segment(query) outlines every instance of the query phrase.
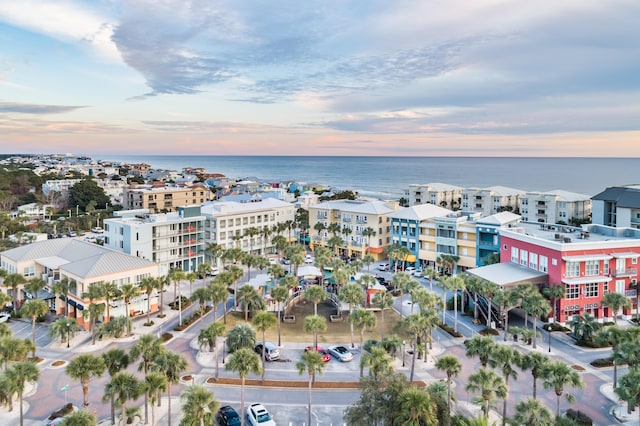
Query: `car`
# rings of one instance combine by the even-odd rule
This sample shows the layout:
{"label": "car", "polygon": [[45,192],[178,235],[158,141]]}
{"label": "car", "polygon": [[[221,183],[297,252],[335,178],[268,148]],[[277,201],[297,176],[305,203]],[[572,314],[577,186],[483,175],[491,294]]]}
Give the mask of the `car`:
{"label": "car", "polygon": [[333,356],[342,362],[348,362],[353,359],[353,355],[345,346],[339,345],[334,346],[330,346],[327,351]]}
{"label": "car", "polygon": [[305,263],[308,264],[313,264],[314,261],[312,256],[308,254],[306,255],[305,256]]}
{"label": "car", "polygon": [[[325,362],[329,362],[331,359],[331,354],[326,350],[320,347],[315,347],[315,349],[322,357],[322,361]],[[311,351],[314,350],[314,346],[309,346],[305,347],[305,352]]]}
{"label": "car", "polygon": [[0,323],[1,323],[9,321],[9,320],[11,316],[9,312],[0,312]]}
{"label": "car", "polygon": [[67,237],[76,237],[77,235],[78,234],[74,231],[69,231],[67,235],[69,236]]}
{"label": "car", "polygon": [[381,263],[377,265],[377,269],[380,271],[389,271],[390,267],[389,263]]}
{"label": "car", "polygon": [[275,258],[269,258],[269,263],[272,264],[277,264],[277,259]]}
{"label": "car", "polygon": [[[265,342],[265,361],[274,361],[280,359],[280,354],[278,349],[276,345],[270,342]],[[254,348],[255,352],[261,356],[262,356],[262,351],[263,345],[261,341],[260,343],[256,344]]]}
{"label": "car", "polygon": [[413,275],[416,277],[422,277],[423,271],[424,270],[420,267],[417,267],[413,273]]}
{"label": "car", "polygon": [[85,238],[83,240],[86,242],[95,243],[96,241],[96,237],[94,236],[88,235],[90,236],[85,236]]}
{"label": "car", "polygon": [[207,271],[207,275],[210,276],[217,276],[219,273],[219,268],[217,267],[212,267]]}
{"label": "car", "polygon": [[91,227],[91,232],[101,234],[104,232],[103,228],[99,227],[93,227],[92,229]]}
{"label": "car", "polygon": [[404,272],[410,275],[413,275],[416,269],[415,267],[411,266],[408,267],[407,266]]}
{"label": "car", "polygon": [[241,420],[239,414],[235,409],[230,406],[221,406],[216,415],[216,419],[219,425],[224,426],[236,426],[241,424]]}
{"label": "car", "polygon": [[266,408],[262,404],[258,403],[253,403],[248,406],[246,412],[246,417],[249,422],[252,426],[277,426],[271,415]]}

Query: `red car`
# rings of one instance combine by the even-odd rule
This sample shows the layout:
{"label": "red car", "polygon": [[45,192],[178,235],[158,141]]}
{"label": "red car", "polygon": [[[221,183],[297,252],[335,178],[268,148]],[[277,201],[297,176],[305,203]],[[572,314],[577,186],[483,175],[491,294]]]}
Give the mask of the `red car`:
{"label": "red car", "polygon": [[[324,362],[329,362],[331,359],[331,355],[324,349],[319,347],[315,347],[316,351],[321,354],[323,363]],[[314,348],[313,346],[308,346],[306,347],[305,348],[305,352],[315,349]]]}

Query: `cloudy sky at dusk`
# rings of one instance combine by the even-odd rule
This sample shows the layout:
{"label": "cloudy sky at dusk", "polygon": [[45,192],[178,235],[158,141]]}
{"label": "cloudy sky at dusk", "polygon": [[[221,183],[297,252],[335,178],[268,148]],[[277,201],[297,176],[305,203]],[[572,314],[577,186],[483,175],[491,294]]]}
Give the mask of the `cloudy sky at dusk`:
{"label": "cloudy sky at dusk", "polygon": [[640,157],[640,2],[636,0],[448,0],[226,1],[204,0],[24,0],[0,2],[0,152],[103,154],[207,154],[312,155],[623,156]]}

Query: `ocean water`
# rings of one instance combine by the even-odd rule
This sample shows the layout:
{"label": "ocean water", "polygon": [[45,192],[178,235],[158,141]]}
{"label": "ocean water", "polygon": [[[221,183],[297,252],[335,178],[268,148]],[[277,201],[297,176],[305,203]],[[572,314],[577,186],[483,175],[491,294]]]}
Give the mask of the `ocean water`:
{"label": "ocean water", "polygon": [[228,177],[239,178],[253,177],[269,181],[290,180],[309,183],[318,183],[340,189],[354,189],[365,195],[383,198],[400,198],[409,184],[422,184],[438,182],[465,187],[485,187],[499,185],[529,191],[548,191],[560,189],[592,196],[611,186],[631,184],[640,184],[640,158],[551,158],[491,157],[345,157],[317,156],[169,156],[115,155],[110,157],[93,157],[98,159],[127,162],[145,162],[155,168],[180,170],[184,167],[201,167],[212,173],[221,173]]}

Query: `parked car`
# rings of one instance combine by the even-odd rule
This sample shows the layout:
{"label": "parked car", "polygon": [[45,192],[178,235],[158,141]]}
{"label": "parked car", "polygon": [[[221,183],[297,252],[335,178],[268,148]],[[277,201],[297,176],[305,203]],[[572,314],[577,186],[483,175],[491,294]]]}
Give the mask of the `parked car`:
{"label": "parked car", "polygon": [[411,266],[408,267],[407,266],[404,272],[410,275],[413,275],[416,269],[415,267]]}
{"label": "parked car", "polygon": [[263,404],[255,403],[248,406],[246,411],[246,415],[247,419],[252,426],[277,426],[271,415],[268,411]]}
{"label": "parked car", "polygon": [[389,263],[381,263],[377,265],[377,269],[380,271],[389,271],[390,267]]}
{"label": "parked car", "polygon": [[211,267],[210,270],[207,271],[207,275],[210,276],[217,276],[219,273],[219,269],[216,267]]}
{"label": "parked car", "polygon": [[277,259],[275,258],[269,258],[269,263],[272,264],[277,264]]}
{"label": "parked car", "polygon": [[305,256],[305,264],[313,264],[314,261],[312,256],[308,254],[306,255]]}
{"label": "parked car", "polygon": [[69,231],[67,235],[69,236],[67,237],[76,237],[77,235],[78,234],[74,231],[72,230],[70,231]]}
{"label": "parked car", "polygon": [[344,346],[338,345],[336,346],[329,346],[328,350],[330,354],[342,362],[350,362],[353,358],[353,354]]}
{"label": "parked car", "polygon": [[216,419],[220,426],[236,426],[241,424],[241,420],[239,415],[236,410],[229,406],[221,406],[216,415]]}
{"label": "parked car", "polygon": [[416,268],[413,274],[416,277],[422,277],[423,271],[422,267],[417,267],[419,268]]}
{"label": "parked car", "polygon": [[100,227],[93,227],[92,229],[91,227],[91,232],[95,233],[99,233],[100,234],[104,232],[104,230]]}
{"label": "parked car", "polygon": [[[328,362],[331,360],[331,356],[329,352],[326,350],[320,347],[315,347],[316,351],[321,354],[323,363],[324,362]],[[306,347],[305,348],[305,352],[314,350],[314,346],[308,346]]]}
{"label": "parked car", "polygon": [[[279,359],[280,355],[279,351],[276,345],[270,342],[265,342],[265,361],[274,361]],[[256,344],[254,349],[256,353],[262,356],[262,350],[263,346],[262,342]]]}
{"label": "parked car", "polygon": [[9,321],[9,320],[11,316],[9,312],[0,312],[0,323],[1,323]]}
{"label": "parked car", "polygon": [[85,236],[85,238],[83,240],[86,242],[95,243],[96,241],[96,237],[94,236],[88,235],[90,236]]}

